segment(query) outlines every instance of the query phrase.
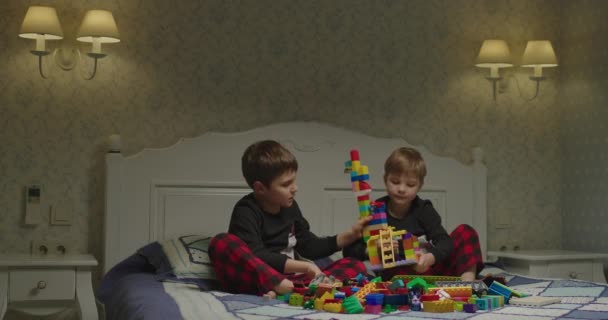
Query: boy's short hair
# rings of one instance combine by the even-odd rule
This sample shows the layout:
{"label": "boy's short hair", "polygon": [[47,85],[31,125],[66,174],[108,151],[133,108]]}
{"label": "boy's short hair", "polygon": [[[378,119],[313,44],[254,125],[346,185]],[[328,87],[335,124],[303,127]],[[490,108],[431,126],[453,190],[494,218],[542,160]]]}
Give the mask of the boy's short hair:
{"label": "boy's short hair", "polygon": [[384,170],[384,178],[386,179],[389,174],[412,174],[417,177],[422,185],[427,172],[425,163],[419,151],[413,148],[407,147],[402,147],[393,151],[385,161]]}
{"label": "boy's short hair", "polygon": [[242,157],[242,173],[248,185],[252,188],[255,181],[260,181],[268,188],[273,180],[283,174],[290,171],[297,171],[298,165],[296,158],[289,150],[276,141],[272,140],[264,140],[251,144],[245,151]]}

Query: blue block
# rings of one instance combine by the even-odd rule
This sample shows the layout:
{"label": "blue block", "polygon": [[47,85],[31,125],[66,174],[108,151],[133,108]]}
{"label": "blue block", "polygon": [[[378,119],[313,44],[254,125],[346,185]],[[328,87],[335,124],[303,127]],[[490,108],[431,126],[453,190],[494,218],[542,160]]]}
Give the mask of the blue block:
{"label": "blue block", "polygon": [[369,180],[369,175],[354,175],[356,176],[351,175],[351,182],[360,181],[364,181]]}
{"label": "blue block", "polygon": [[385,218],[381,219],[375,219],[369,222],[368,225],[375,225],[380,224],[387,223],[387,219]]}
{"label": "blue block", "polygon": [[408,304],[408,295],[404,294],[390,294],[384,296],[384,304],[387,305],[397,306],[406,305]]}
{"label": "blue block", "polygon": [[476,304],[479,310],[490,310],[491,308],[491,299],[483,298],[479,298],[475,300],[475,304]]}
{"label": "blue block", "polygon": [[511,297],[512,293],[513,293],[511,289],[495,281],[494,280],[488,289],[488,292],[492,294],[498,294],[504,296],[506,301]]}

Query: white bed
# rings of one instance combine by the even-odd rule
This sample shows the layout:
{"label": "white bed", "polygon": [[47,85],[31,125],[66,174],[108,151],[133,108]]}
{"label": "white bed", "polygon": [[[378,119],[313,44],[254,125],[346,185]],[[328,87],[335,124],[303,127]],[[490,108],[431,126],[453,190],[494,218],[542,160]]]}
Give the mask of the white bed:
{"label": "white bed", "polygon": [[[240,166],[241,155],[248,145],[258,140],[273,139],[280,141],[295,154],[299,163],[297,200],[313,231],[319,235],[330,235],[343,231],[358,219],[357,205],[348,178],[343,172],[344,161],[349,160],[349,151],[356,148],[360,151],[362,163],[370,167],[370,181],[374,190],[373,197],[385,194],[382,179],[384,161],[391,151],[408,143],[401,139],[376,138],[324,124],[309,122],[294,122],[277,124],[238,133],[208,133],[196,138],[182,139],[174,145],[163,149],[148,149],[127,158],[118,152],[107,153],[105,225],[104,272],[145,244],[185,234],[203,234],[212,235],[226,231],[233,206],[239,198],[250,191],[242,177]],[[433,155],[423,147],[417,147],[425,159],[429,172],[420,196],[431,200],[441,216],[448,232],[461,223],[472,225],[478,232],[485,258],[487,225],[486,212],[486,168],[482,161],[483,153],[479,147],[471,151],[473,163],[463,164],[450,158]]]}
{"label": "white bed", "polygon": [[[536,279],[503,273],[510,287],[527,294],[561,298],[562,303],[539,308],[512,306],[477,313],[423,314],[411,310],[388,314],[340,315],[290,306],[278,300],[266,301],[258,296],[228,294],[206,285],[208,277],[197,283],[198,287],[169,281],[158,282],[159,276],[165,272],[158,262],[158,257],[165,257],[167,251],[160,243],[178,244],[170,247],[184,247],[174,240],[177,236],[188,234],[211,236],[226,230],[234,203],[249,191],[241,175],[240,160],[243,151],[250,143],[264,139],[277,139],[293,151],[299,162],[297,199],[314,232],[320,235],[334,234],[352,225],[358,217],[358,210],[348,176],[343,173],[344,162],[348,160],[350,149],[359,149],[363,163],[369,165],[374,196],[383,195],[382,173],[384,160],[393,149],[408,144],[400,139],[376,138],[323,124],[294,122],[278,124],[238,133],[208,133],[200,137],[181,140],[173,146],[162,149],[148,149],[126,158],[119,152],[107,154],[105,241],[103,264],[104,277],[97,294],[108,319],[248,319],[393,319],[397,318],[434,319],[603,319],[608,311],[608,285],[574,280]],[[478,231],[484,256],[487,242],[486,209],[486,170],[481,149],[471,150],[473,163],[467,164],[431,154],[423,147],[418,147],[427,162],[429,171],[421,197],[430,199],[442,216],[444,225],[449,231],[459,224],[468,223]],[[176,261],[193,261],[193,250]],[[500,273],[500,269],[485,268],[485,272]],[[196,262],[205,266],[204,259]],[[177,270],[171,261],[171,270]]]}

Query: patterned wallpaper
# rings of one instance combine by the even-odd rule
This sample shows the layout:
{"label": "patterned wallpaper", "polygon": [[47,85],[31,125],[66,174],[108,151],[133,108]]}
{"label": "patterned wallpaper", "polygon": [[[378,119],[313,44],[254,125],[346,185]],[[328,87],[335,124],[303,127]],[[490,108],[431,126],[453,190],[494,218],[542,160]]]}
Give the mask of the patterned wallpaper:
{"label": "patterned wallpaper", "polygon": [[[562,236],[561,198],[562,159],[558,85],[562,68],[548,69],[538,98],[526,101],[534,92],[534,83],[527,78],[530,71],[517,67],[505,71],[496,102],[493,98],[487,70],[472,66],[483,39],[502,38],[508,41],[517,64],[520,60],[527,39],[551,39],[560,58],[563,48],[560,36],[560,10],[554,1],[437,0],[417,1],[312,1],[136,0],[41,0],[34,3],[56,6],[67,38],[48,45],[87,48],[72,39],[86,9],[103,8],[113,10],[123,42],[102,47],[110,56],[101,60],[97,77],[91,81],[83,80],[79,72],[63,72],[47,62],[51,79],[45,80],[38,75],[35,57],[28,53],[34,43],[16,36],[30,1],[4,0],[0,2],[0,144],[0,252],[28,252],[31,239],[61,239],[74,245],[76,250],[101,256],[105,139],[111,133],[121,133],[127,155],[148,147],[169,146],[180,137],[196,136],[210,130],[237,131],[282,121],[311,120],[325,122],[379,136],[402,137],[414,145],[424,145],[435,153],[471,162],[470,150],[477,145],[485,150],[488,175],[489,248],[496,249],[502,245],[530,248],[559,248]],[[73,215],[73,225],[22,227],[24,184],[42,183],[46,202]],[[579,98],[579,94],[565,95],[578,103],[589,101],[595,111],[580,114],[570,127],[587,119],[597,119],[605,96]],[[578,88],[581,74],[573,74],[571,92],[587,92],[601,86],[601,81]],[[506,217],[512,227],[495,229],[497,217]],[[566,138],[580,134],[578,130],[566,131]],[[591,63],[585,63],[582,70],[591,70]],[[597,80],[604,79],[598,69]]]}
{"label": "patterned wallpaper", "polygon": [[569,13],[563,15],[561,31],[564,45],[562,57],[562,76],[559,95],[563,110],[560,140],[563,149],[562,166],[563,184],[562,188],[564,248],[608,253],[608,126],[605,121],[608,117],[608,78],[606,74],[608,70],[608,44],[603,40],[608,32],[608,23],[605,18],[608,8],[608,1],[585,1],[569,2],[565,1],[562,10]]}

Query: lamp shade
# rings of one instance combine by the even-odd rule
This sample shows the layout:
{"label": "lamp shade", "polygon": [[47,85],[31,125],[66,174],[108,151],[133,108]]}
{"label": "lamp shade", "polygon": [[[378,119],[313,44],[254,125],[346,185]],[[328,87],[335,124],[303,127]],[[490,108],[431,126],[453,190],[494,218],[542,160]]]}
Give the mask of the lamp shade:
{"label": "lamp shade", "polygon": [[526,46],[522,60],[522,67],[554,67],[558,66],[557,59],[554,51],[550,41],[546,40],[536,40],[534,41],[528,41]]}
{"label": "lamp shade", "polygon": [[94,38],[101,43],[113,43],[120,42],[120,39],[117,27],[115,21],[111,12],[106,10],[91,10],[86,12],[85,16],[77,33],[77,40],[83,42],[94,42]]}
{"label": "lamp shade", "polygon": [[482,45],[478,56],[476,66],[486,68],[497,68],[512,67],[511,54],[507,43],[503,40],[485,40]]}
{"label": "lamp shade", "polygon": [[39,6],[33,6],[29,7],[22,24],[19,36],[23,38],[32,39],[38,39],[42,38],[48,40],[58,40],[63,38],[63,32],[55,9],[51,7]]}

